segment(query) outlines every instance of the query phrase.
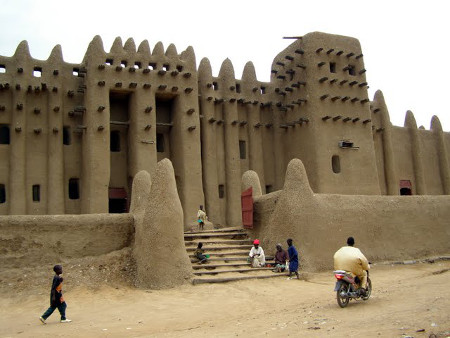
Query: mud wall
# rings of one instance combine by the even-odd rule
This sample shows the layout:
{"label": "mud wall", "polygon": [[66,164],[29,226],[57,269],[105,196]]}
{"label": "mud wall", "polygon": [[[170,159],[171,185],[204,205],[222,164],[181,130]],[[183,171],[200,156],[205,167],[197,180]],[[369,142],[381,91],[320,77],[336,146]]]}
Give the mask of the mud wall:
{"label": "mud wall", "polygon": [[334,252],[344,245],[348,236],[355,236],[356,244],[365,254],[370,261],[403,260],[450,253],[450,227],[448,221],[450,214],[450,196],[356,196],[325,194],[313,194],[304,167],[300,160],[295,159],[291,161],[288,167],[284,187],[282,191],[255,198],[255,228],[253,236],[260,238],[266,252],[274,251],[277,242],[286,243],[286,239],[291,237],[300,252],[303,268],[310,270],[332,269]]}
{"label": "mud wall", "polygon": [[373,139],[377,161],[378,174],[381,194],[398,195],[406,180],[413,195],[448,195],[450,191],[450,173],[449,152],[450,146],[448,133],[444,133],[438,116],[431,117],[430,130],[425,130],[422,125],[418,129],[414,115],[410,110],[406,112],[404,127],[396,127],[391,124],[387,107],[382,91],[377,91],[371,105]]}
{"label": "mud wall", "polygon": [[133,214],[97,214],[95,215],[68,215],[46,216],[0,216],[0,266],[7,267],[18,265],[29,265],[36,262],[53,264],[72,258],[102,255],[131,245],[134,235]]}

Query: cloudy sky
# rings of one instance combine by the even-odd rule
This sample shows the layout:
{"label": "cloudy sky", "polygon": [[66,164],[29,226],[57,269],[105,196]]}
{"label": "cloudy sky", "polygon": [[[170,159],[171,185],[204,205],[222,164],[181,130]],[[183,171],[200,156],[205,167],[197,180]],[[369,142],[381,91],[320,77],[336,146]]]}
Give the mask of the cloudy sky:
{"label": "cloudy sky", "polygon": [[297,36],[316,31],[351,36],[359,39],[363,49],[370,99],[378,88],[384,92],[393,125],[403,126],[406,110],[412,110],[419,125],[429,129],[432,115],[438,115],[445,131],[450,131],[450,111],[445,99],[450,93],[450,67],[448,63],[450,48],[450,20],[448,16],[450,4],[447,0],[388,0],[365,1],[297,0],[272,1],[260,0],[229,0],[225,1],[201,0],[174,0],[168,1],[134,0],[88,0],[67,1],[61,0],[0,0],[1,10],[0,55],[11,56],[21,40],[28,40],[32,57],[39,59],[47,59],[53,47],[59,43],[62,47],[65,62],[80,63],[89,43],[95,35],[101,35],[105,50],[109,51],[115,37],[120,36],[124,42],[132,36],[138,46],[142,40],[147,39],[151,48],[160,40],[166,48],[171,43],[175,44],[179,53],[190,45],[194,47],[198,64],[204,56],[210,60],[216,76],[224,59],[230,58],[234,66],[236,77],[240,79],[245,62],[250,61],[254,63],[259,81],[269,81],[272,59],[293,40],[283,40],[283,36]]}

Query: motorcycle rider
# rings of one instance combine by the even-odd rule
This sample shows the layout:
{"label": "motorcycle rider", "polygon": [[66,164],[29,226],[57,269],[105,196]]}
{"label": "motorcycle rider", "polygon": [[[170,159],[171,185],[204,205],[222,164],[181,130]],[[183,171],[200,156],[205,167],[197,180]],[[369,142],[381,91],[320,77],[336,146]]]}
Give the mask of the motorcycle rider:
{"label": "motorcycle rider", "polygon": [[354,247],[355,242],[353,237],[349,237],[347,240],[347,245],[340,248],[334,255],[334,270],[342,270],[353,273],[355,275],[360,279],[361,291],[362,295],[365,296],[367,289],[367,272],[370,268],[367,258],[365,257],[359,249]]}

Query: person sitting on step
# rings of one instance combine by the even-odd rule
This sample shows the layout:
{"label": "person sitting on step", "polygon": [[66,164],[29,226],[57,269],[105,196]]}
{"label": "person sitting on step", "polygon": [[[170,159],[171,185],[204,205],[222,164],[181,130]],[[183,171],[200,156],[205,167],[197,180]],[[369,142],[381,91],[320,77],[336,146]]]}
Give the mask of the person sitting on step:
{"label": "person sitting on step", "polygon": [[204,255],[204,249],[202,249],[203,243],[201,242],[199,242],[197,248],[194,253],[194,256],[200,261],[198,262],[202,264],[207,262],[207,257],[208,256]]}
{"label": "person sitting on step", "polygon": [[276,272],[284,272],[286,268],[286,263],[289,259],[289,257],[287,253],[282,247],[280,243],[279,242],[276,246],[276,250],[277,250],[274,257],[275,263],[275,268],[271,271]]}
{"label": "person sitting on step", "polygon": [[249,255],[249,260],[252,265],[252,267],[256,268],[259,267],[264,267],[265,265],[265,257],[264,250],[259,246],[260,242],[258,239],[255,239],[253,243],[254,245],[251,249]]}

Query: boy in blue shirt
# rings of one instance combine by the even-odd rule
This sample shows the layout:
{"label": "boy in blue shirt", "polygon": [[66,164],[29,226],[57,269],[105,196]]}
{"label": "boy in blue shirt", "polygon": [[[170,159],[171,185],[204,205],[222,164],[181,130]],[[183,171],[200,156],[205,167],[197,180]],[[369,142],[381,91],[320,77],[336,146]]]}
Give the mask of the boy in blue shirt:
{"label": "boy in blue shirt", "polygon": [[57,307],[59,311],[61,316],[60,323],[68,323],[72,321],[66,318],[65,312],[67,305],[63,297],[62,291],[62,287],[63,277],[59,276],[62,274],[63,270],[61,265],[55,265],[53,269],[55,273],[53,279],[50,297],[50,306],[44,314],[39,318],[42,323],[46,325],[46,319],[54,312]]}

